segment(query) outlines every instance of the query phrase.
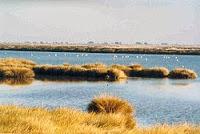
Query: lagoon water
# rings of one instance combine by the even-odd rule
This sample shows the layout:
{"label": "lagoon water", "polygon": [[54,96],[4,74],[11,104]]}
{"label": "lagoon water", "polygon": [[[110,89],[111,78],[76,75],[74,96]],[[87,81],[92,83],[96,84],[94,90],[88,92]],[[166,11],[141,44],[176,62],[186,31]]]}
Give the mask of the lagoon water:
{"label": "lagoon water", "polygon": [[[129,101],[133,106],[134,104],[136,110],[135,114],[140,125],[151,125],[161,123],[166,123],[170,124],[187,122],[190,123],[200,124],[200,78],[196,80],[180,80],[158,79],[129,79],[126,81],[117,83],[105,82],[89,82],[85,81],[79,82],[55,82],[33,81],[31,85],[11,86],[4,84],[0,84],[0,104],[6,105],[11,104],[27,106],[31,106],[51,108],[64,107],[64,106],[86,110],[87,105],[95,95],[109,94],[121,97]],[[76,53],[54,52],[27,52],[5,51],[0,51],[0,57],[12,57],[29,59],[41,64],[60,64],[65,63],[76,64],[95,63],[116,64],[128,64],[139,63],[147,67],[162,66],[172,69],[176,67],[186,67],[194,70],[200,75],[200,56],[191,56],[169,55],[152,55],[130,54],[107,54],[85,53]]]}

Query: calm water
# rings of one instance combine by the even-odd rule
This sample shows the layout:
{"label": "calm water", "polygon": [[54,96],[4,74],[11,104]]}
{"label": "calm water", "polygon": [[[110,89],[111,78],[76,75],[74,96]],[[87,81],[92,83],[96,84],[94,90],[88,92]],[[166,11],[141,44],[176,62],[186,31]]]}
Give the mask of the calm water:
{"label": "calm water", "polygon": [[[167,123],[171,124],[175,123],[186,122],[200,124],[200,79],[194,80],[180,80],[158,79],[131,79],[120,83],[96,82],[50,82],[34,81],[31,85],[17,86],[10,86],[3,84],[0,85],[0,104],[12,104],[30,106],[41,106],[50,108],[66,106],[78,108],[84,110],[86,109],[87,105],[95,95],[106,94],[116,95],[125,99],[135,106],[136,112],[135,114],[140,125],[150,125],[160,123]],[[64,63],[79,64],[99,62],[107,64],[123,64],[140,63],[146,67],[163,66],[167,67],[170,69],[177,67],[186,67],[194,70],[200,74],[200,56],[188,56],[166,55],[155,55],[111,54],[99,54],[77,53],[51,52],[26,52],[4,51],[0,51],[0,57],[18,57],[30,59],[43,64],[60,64]]]}

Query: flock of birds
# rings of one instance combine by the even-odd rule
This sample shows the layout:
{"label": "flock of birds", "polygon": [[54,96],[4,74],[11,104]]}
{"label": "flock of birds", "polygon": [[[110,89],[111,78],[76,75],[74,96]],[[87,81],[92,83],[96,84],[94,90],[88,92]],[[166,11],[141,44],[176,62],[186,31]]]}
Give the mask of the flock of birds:
{"label": "flock of birds", "polygon": [[[119,55],[113,54],[112,57],[113,60],[122,59],[134,58],[135,57],[137,59],[145,59],[143,60],[148,61],[148,57],[145,55],[130,55],[132,56],[128,55]],[[90,55],[86,53],[79,54],[75,54],[65,53],[62,55],[67,56],[72,55],[78,58],[81,57],[86,57]],[[176,56],[171,56],[166,55],[162,56],[163,58],[164,59],[171,59],[171,58],[175,59],[176,62],[179,62],[180,61],[178,57]],[[54,56],[55,57],[62,56],[57,54],[59,53],[50,53],[52,54],[47,53],[48,55],[48,57]],[[41,59],[40,58],[38,55],[34,55],[31,51],[30,56],[32,57],[37,56],[37,58]],[[4,55],[10,55],[6,52],[4,52]]]}

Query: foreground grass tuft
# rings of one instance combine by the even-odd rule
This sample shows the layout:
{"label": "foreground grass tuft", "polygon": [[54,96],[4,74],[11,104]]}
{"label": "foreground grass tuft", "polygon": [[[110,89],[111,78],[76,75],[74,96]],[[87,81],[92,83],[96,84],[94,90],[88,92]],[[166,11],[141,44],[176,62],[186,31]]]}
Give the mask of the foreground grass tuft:
{"label": "foreground grass tuft", "polygon": [[132,106],[126,101],[123,100],[117,97],[110,96],[104,95],[106,96],[95,97],[88,106],[87,110],[89,111],[87,112],[102,113],[121,113],[125,115],[128,114],[132,114],[133,110]]}
{"label": "foreground grass tuft", "polygon": [[0,133],[9,133],[32,134],[200,134],[200,127],[196,126],[186,125],[188,124],[171,126],[167,125],[162,125],[153,127],[145,128],[140,128],[136,127],[133,117],[131,116],[133,111],[131,105],[127,102],[116,97],[108,96],[102,96],[94,98],[88,107],[91,107],[88,113],[80,111],[74,109],[64,108],[53,109],[31,108],[27,108],[12,106],[0,106],[0,114],[1,112],[0,121]]}
{"label": "foreground grass tuft", "polygon": [[104,114],[121,114],[123,115],[126,122],[126,127],[129,128],[134,128],[136,125],[135,121],[133,117],[133,107],[128,102],[117,97],[110,96],[104,95],[106,96],[95,97],[88,106],[87,109],[89,113]]}
{"label": "foreground grass tuft", "polygon": [[169,74],[169,78],[174,79],[196,79],[198,77],[196,73],[192,70],[183,68],[176,68],[176,69],[171,71]]}

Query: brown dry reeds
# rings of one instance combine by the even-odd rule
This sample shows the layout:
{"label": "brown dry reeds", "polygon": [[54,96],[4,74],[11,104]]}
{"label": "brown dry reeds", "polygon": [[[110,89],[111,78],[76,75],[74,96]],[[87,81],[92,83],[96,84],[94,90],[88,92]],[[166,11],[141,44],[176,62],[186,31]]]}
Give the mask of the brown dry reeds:
{"label": "brown dry reeds", "polygon": [[169,78],[174,79],[195,79],[199,76],[192,70],[183,68],[176,68],[176,69],[171,71],[169,74]]}
{"label": "brown dry reeds", "polygon": [[48,65],[43,65],[39,66],[35,66],[33,69],[36,75],[37,76],[38,76],[42,75],[60,77],[58,76],[65,77],[80,77],[88,79],[91,78],[103,80],[109,80],[113,81],[126,78],[126,75],[120,70],[115,69],[101,68],[92,68],[88,69],[81,67],[83,66],[74,65],[68,66],[60,65],[56,66]]}

